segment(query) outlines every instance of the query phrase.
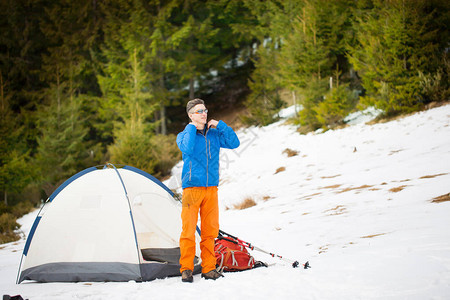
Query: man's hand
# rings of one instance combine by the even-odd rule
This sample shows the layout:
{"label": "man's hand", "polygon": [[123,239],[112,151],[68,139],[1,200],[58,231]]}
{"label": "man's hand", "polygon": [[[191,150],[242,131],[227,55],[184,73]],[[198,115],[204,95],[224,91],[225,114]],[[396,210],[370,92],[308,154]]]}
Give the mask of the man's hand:
{"label": "man's hand", "polygon": [[219,122],[213,119],[211,119],[208,123],[208,128],[212,127],[216,128],[214,127],[217,127],[218,123]]}

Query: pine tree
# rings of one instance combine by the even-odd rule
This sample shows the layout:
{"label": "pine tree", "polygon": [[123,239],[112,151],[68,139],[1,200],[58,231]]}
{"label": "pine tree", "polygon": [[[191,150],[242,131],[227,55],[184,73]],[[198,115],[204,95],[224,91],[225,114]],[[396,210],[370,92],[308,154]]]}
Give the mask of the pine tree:
{"label": "pine tree", "polygon": [[[263,84],[251,84],[252,92],[250,97],[260,93],[262,85],[271,86],[276,96],[283,89],[287,89],[296,101],[298,95],[303,108],[300,114],[299,123],[312,129],[320,127],[316,114],[315,107],[323,100],[326,93],[329,79],[333,74],[333,70],[337,68],[348,72],[348,62],[346,58],[346,46],[352,37],[350,33],[351,25],[350,19],[351,9],[355,4],[352,0],[329,1],[319,0],[292,0],[288,1],[247,1],[248,5],[254,6],[257,16],[259,30],[253,31],[261,37],[260,44],[264,46],[264,51],[258,48],[254,74],[265,79]],[[269,60],[263,58],[270,50],[274,59]],[[254,106],[254,101],[249,101],[249,107]],[[270,64],[264,66],[264,59]]]}
{"label": "pine tree", "polygon": [[113,133],[114,143],[107,147],[112,163],[129,164],[151,173],[157,163],[151,151],[151,140],[154,135],[155,122],[153,116],[159,104],[159,100],[155,98],[151,69],[152,64],[155,60],[155,53],[150,49],[154,16],[148,13],[145,7],[141,5],[140,1],[117,1],[102,8],[106,15],[104,31],[105,31],[105,45],[103,52],[106,62],[103,69],[103,76],[98,76],[103,95],[103,109],[108,113],[104,116],[113,121]]}
{"label": "pine tree", "polygon": [[[41,53],[45,51],[47,44],[47,40],[40,29],[40,23],[45,12],[43,8],[49,4],[49,0],[4,0],[0,2],[0,74],[1,72],[4,88],[4,96],[8,98],[7,102],[11,111],[12,117],[15,121],[15,128],[22,128],[21,135],[22,147],[28,148],[30,156],[34,155],[36,146],[36,139],[37,133],[35,123],[35,116],[34,112],[40,101],[39,92],[45,85],[39,76],[42,62]],[[18,152],[26,152],[26,148]],[[30,172],[34,168],[29,168]]]}
{"label": "pine tree", "polygon": [[[284,85],[280,81],[280,65],[284,63],[284,59],[280,53],[280,48],[289,32],[289,24],[295,17],[299,10],[299,1],[245,1],[244,5],[252,12],[256,25],[247,31],[252,34],[255,42],[253,46],[255,54],[252,60],[255,67],[248,84],[251,90],[245,104],[251,115],[243,119],[248,123],[255,123],[261,125],[266,125],[274,121],[276,113],[284,104],[280,96],[280,92]],[[239,30],[246,32],[244,27],[240,26]]]}
{"label": "pine tree", "polygon": [[54,97],[53,102],[48,106],[43,106],[39,112],[39,119],[37,126],[40,133],[37,139],[38,145],[38,149],[35,159],[41,175],[41,181],[44,190],[48,196],[53,192],[56,187],[69,177],[86,167],[86,162],[90,157],[89,149],[85,149],[84,138],[87,133],[87,129],[84,125],[84,120],[81,115],[80,105],[76,102],[71,102],[66,99],[59,104],[56,103],[56,97]]}
{"label": "pine tree", "polygon": [[374,8],[367,11],[358,19],[355,30],[358,44],[351,48],[349,59],[361,76],[366,92],[366,96],[362,98],[364,105],[374,105],[378,108],[384,110],[386,114],[413,111],[422,105],[423,101],[420,97],[420,81],[419,72],[426,70],[436,59],[437,41],[435,32],[429,30],[430,14],[425,10],[427,1],[417,0],[391,0],[389,1],[374,1]]}
{"label": "pine tree", "polygon": [[326,84],[331,67],[334,62],[330,56],[330,48],[326,45],[327,41],[321,31],[321,25],[324,21],[320,13],[321,5],[320,1],[307,1],[303,6],[299,15],[292,23],[292,31],[287,35],[286,39],[281,48],[281,54],[280,75],[282,84],[292,90],[299,93],[303,109],[300,113],[300,123],[313,129],[319,126],[314,108],[321,102],[326,91]]}
{"label": "pine tree", "polygon": [[249,124],[255,123],[253,124],[265,126],[271,123],[275,120],[276,112],[284,105],[279,95],[280,88],[273,74],[277,72],[278,60],[278,54],[275,49],[260,45],[258,48],[258,56],[254,61],[255,69],[250,78],[248,84],[252,92],[250,94],[247,99],[245,104],[251,116],[244,117],[244,121]]}
{"label": "pine tree", "polygon": [[351,111],[356,105],[357,101],[357,94],[349,89],[349,84],[341,84],[341,85],[334,87],[327,92],[324,96],[324,100],[322,101],[316,106],[313,109],[316,114],[316,118],[319,124],[325,129],[335,126],[343,124],[343,120]]}
{"label": "pine tree", "polygon": [[156,130],[156,132],[166,136],[167,132],[167,125],[166,106],[170,105],[172,99],[177,97],[177,92],[174,91],[174,78],[180,76],[173,76],[176,69],[176,63],[172,53],[173,45],[172,35],[178,28],[170,20],[178,2],[174,1],[164,4],[159,1],[150,1],[141,15],[141,20],[148,23],[151,30],[148,34],[150,55],[147,64],[147,69],[149,73],[149,80],[151,84],[152,93],[156,102],[159,106],[159,126],[160,130]]}
{"label": "pine tree", "polygon": [[149,131],[149,127],[144,120],[141,106],[136,101],[134,109],[130,109],[130,117],[124,120],[124,122],[117,122],[114,131],[114,144],[110,145],[108,149],[110,155],[110,159],[113,163],[120,164],[125,164],[137,167],[152,174],[157,163],[155,156],[152,152],[152,146],[151,138],[153,135]]}
{"label": "pine tree", "polygon": [[195,98],[196,90],[201,89],[202,81],[202,76],[210,72],[210,70],[221,68],[225,64],[226,60],[221,55],[221,51],[225,50],[227,46],[221,49],[219,40],[221,29],[215,26],[214,1],[205,1],[180,1],[172,18],[172,23],[176,25],[178,29],[171,35],[171,43],[174,50],[174,57],[176,60],[176,72],[181,76],[179,81],[188,83],[189,91],[189,99]]}
{"label": "pine tree", "polygon": [[67,95],[71,102],[74,98],[82,94],[86,88],[90,83],[85,81],[96,79],[90,76],[92,72],[91,53],[96,37],[96,31],[99,27],[94,18],[95,10],[93,2],[88,0],[77,1],[63,0],[59,0],[46,9],[46,16],[41,23],[41,28],[43,32],[48,40],[47,54],[43,54],[42,59],[43,63],[42,67],[41,78],[48,84],[52,83],[57,85],[59,90],[59,95]]}
{"label": "pine tree", "polygon": [[93,29],[95,23],[91,17],[93,10],[91,1],[72,1],[62,0],[54,3],[46,9],[46,15],[41,24],[41,28],[49,43],[46,53],[42,55],[42,70],[39,77],[48,85],[39,91],[39,95],[43,101],[38,110],[38,129],[40,134],[37,139],[38,148],[35,160],[41,171],[45,192],[49,195],[57,185],[78,171],[92,164],[94,159],[93,153],[96,148],[93,142],[87,140],[88,126],[86,118],[82,117],[82,112],[86,97],[84,91],[92,78],[89,74],[92,70],[90,53],[95,37]]}
{"label": "pine tree", "polygon": [[8,87],[10,82],[4,81],[2,73],[0,71],[0,190],[2,194],[4,204],[8,206],[8,194],[20,192],[32,179],[31,174],[30,167],[28,163],[29,157],[29,153],[24,147],[22,140],[22,135],[23,128],[11,109],[9,102],[12,97]]}
{"label": "pine tree", "polygon": [[39,77],[39,71],[41,64],[41,58],[40,53],[44,51],[46,46],[47,42],[40,29],[40,22],[44,12],[44,8],[48,1],[44,0],[4,0],[0,2],[0,68],[4,82],[8,81],[8,93],[12,95],[9,101],[12,111],[16,112],[20,109],[33,109],[36,100],[32,92],[42,88],[42,82]]}

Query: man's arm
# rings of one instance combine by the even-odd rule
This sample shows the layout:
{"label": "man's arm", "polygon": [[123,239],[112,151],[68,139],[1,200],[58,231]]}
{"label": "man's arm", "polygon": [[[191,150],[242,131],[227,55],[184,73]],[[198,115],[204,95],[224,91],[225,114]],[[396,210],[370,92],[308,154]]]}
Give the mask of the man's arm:
{"label": "man's arm", "polygon": [[197,131],[196,126],[192,124],[188,124],[183,131],[178,134],[177,139],[177,144],[182,153],[189,155],[193,153],[195,144],[196,132]]}
{"label": "man's arm", "polygon": [[237,148],[240,144],[240,142],[236,134],[231,127],[229,127],[226,123],[222,121],[218,121],[217,125],[216,126],[218,130],[219,134],[219,136],[220,146],[224,148],[233,149]]}

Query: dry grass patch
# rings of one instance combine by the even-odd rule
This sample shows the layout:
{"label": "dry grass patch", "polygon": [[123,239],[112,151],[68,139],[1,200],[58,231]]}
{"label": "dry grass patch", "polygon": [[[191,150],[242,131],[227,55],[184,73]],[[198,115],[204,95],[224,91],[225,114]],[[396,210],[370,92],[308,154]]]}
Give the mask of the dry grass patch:
{"label": "dry grass patch", "polygon": [[324,253],[329,249],[327,248],[331,245],[329,244],[327,244],[327,245],[319,247],[319,254]]}
{"label": "dry grass patch", "polygon": [[280,167],[275,171],[274,175],[281,172],[285,171],[287,169],[284,167]]}
{"label": "dry grass patch", "polygon": [[381,234],[377,234],[369,235],[361,237],[362,238],[373,238],[379,236],[385,235],[387,233],[379,233]]}
{"label": "dry grass patch", "polygon": [[342,246],[342,248],[347,248],[349,246],[357,244],[353,242],[350,242]]}
{"label": "dry grass patch", "polygon": [[20,235],[15,231],[20,228],[20,225],[15,221],[17,221],[16,216],[10,213],[1,213],[0,216],[0,244],[12,242],[16,241],[20,239]]}
{"label": "dry grass patch", "polygon": [[319,193],[315,193],[308,195],[304,196],[298,199],[300,199],[308,200],[312,199],[312,197],[322,194],[321,192],[317,192]]}
{"label": "dry grass patch", "polygon": [[407,188],[407,185],[404,185],[400,186],[389,189],[389,193],[390,192],[396,193],[402,191],[406,186]]}
{"label": "dry grass patch", "polygon": [[321,179],[328,179],[338,177],[342,175],[340,174],[336,174],[338,175],[326,176],[322,176]]}
{"label": "dry grass patch", "polygon": [[282,153],[287,155],[289,157],[297,156],[299,153],[299,151],[290,149],[291,148],[286,148]]}
{"label": "dry grass patch", "polygon": [[274,198],[270,196],[265,195],[267,196],[263,196],[262,200],[265,201],[267,201]]}
{"label": "dry grass patch", "polygon": [[404,149],[400,149],[398,150],[392,150],[388,155],[390,156],[394,154],[398,153],[402,151],[404,151]]}
{"label": "dry grass patch", "polygon": [[343,189],[335,193],[342,193],[354,190],[359,190],[374,187],[371,185],[361,185],[363,186],[355,187],[351,187]]}
{"label": "dry grass patch", "polygon": [[443,202],[450,201],[450,193],[449,193],[447,194],[446,194],[433,198],[431,202],[434,203],[439,203]]}
{"label": "dry grass patch", "polygon": [[233,205],[233,208],[237,210],[241,210],[249,208],[257,205],[257,203],[250,197],[246,197],[241,203]]}
{"label": "dry grass patch", "polygon": [[324,213],[328,213],[329,216],[335,215],[339,215],[343,214],[348,210],[343,206],[339,205],[331,209],[324,211]]}
{"label": "dry grass patch", "polygon": [[435,178],[435,177],[447,175],[449,173],[439,173],[441,174],[429,175],[423,176],[418,179],[426,179]]}
{"label": "dry grass patch", "polygon": [[335,184],[337,185],[324,186],[326,187],[319,188],[322,189],[333,189],[338,188],[342,185],[338,184]]}

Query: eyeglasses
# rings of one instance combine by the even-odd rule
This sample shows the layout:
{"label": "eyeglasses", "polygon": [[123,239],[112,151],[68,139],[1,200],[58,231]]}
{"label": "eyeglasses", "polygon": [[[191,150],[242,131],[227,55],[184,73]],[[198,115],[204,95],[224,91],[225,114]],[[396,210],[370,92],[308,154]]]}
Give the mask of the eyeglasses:
{"label": "eyeglasses", "polygon": [[198,114],[208,113],[208,109],[200,109],[198,110],[193,112],[193,113]]}

